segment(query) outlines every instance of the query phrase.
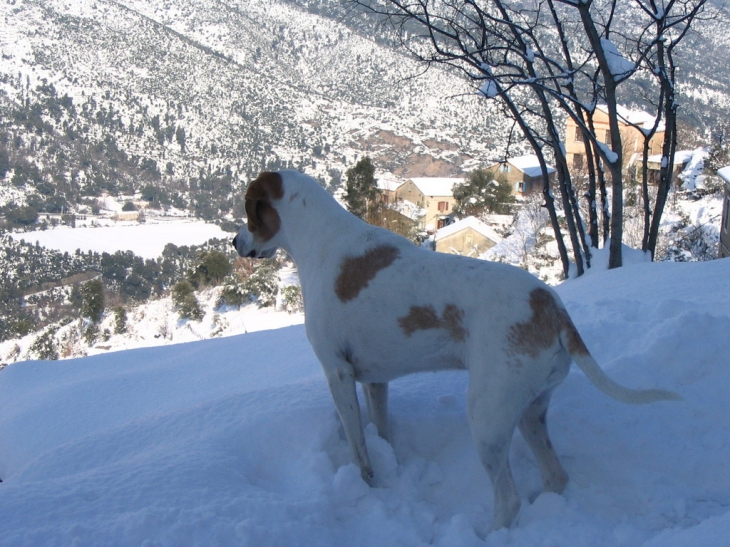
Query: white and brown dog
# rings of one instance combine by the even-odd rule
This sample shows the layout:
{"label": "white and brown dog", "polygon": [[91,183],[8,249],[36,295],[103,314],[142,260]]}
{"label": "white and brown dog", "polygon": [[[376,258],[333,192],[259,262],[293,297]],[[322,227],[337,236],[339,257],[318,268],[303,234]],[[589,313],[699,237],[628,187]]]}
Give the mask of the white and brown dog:
{"label": "white and brown dog", "polygon": [[363,385],[370,416],[382,437],[388,438],[387,407],[388,381],[410,373],[446,369],[469,370],[468,418],[479,456],[492,481],[495,507],[492,529],[510,526],[521,505],[508,460],[513,433],[517,426],[535,455],[546,491],[562,493],[568,479],[547,435],[546,414],[552,392],[567,375],[572,358],[595,385],[610,396],[630,404],[680,398],[675,393],[659,390],[634,391],[619,385],[606,376],[589,353],[556,292],[532,275],[514,266],[426,251],[392,232],[369,225],[345,210],[312,178],[294,171],[261,174],[249,187],[244,198],[248,221],[232,242],[243,257],[269,257],[279,248],[286,250],[297,265],[304,299],[306,332],[325,373],[354,458],[365,480],[372,484],[373,474],[367,451],[356,390],[356,381]]}

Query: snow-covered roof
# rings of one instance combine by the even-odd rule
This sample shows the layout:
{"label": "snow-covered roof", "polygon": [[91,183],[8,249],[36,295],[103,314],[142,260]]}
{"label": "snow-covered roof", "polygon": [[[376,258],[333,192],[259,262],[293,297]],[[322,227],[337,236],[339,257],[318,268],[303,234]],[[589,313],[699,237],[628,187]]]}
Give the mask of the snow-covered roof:
{"label": "snow-covered roof", "polygon": [[471,228],[487,238],[497,243],[501,241],[502,238],[493,230],[483,222],[472,216],[470,216],[437,230],[434,237],[434,242],[452,235],[466,228]]}
{"label": "snow-covered roof", "polygon": [[386,171],[381,172],[376,172],[375,176],[378,189],[385,191],[394,191],[400,186],[405,183],[405,179],[394,174]]}
{"label": "snow-covered roof", "polygon": [[[686,163],[690,161],[697,150],[682,150],[680,151],[675,151],[674,160],[674,165],[681,165]],[[663,154],[658,154],[656,155],[652,155],[647,158],[648,162],[653,163],[662,163]]]}
{"label": "snow-covered roof", "polygon": [[461,184],[466,180],[463,178],[449,178],[427,177],[420,178],[412,178],[410,179],[425,196],[440,196],[449,197],[453,196],[453,186],[457,184]]}
{"label": "snow-covered roof", "polygon": [[[633,110],[621,105],[617,105],[617,113],[620,121],[630,125],[635,125],[643,129],[651,129],[657,117],[643,110]],[[608,114],[608,109],[607,105],[599,104],[596,108]],[[656,131],[661,132],[665,130],[664,122],[660,122]]]}
{"label": "snow-covered roof", "polygon": [[[531,177],[535,177],[540,176],[542,172],[540,166],[537,155],[526,155],[508,159],[507,162]],[[547,170],[548,174],[554,173],[555,169],[548,165]]]}
{"label": "snow-covered roof", "polygon": [[726,166],[718,170],[717,173],[723,180],[729,184],[730,184],[730,166]]}
{"label": "snow-covered roof", "polygon": [[416,221],[424,216],[427,212],[427,210],[422,208],[415,204],[407,200],[398,200],[397,202],[389,206],[394,210],[414,221]]}

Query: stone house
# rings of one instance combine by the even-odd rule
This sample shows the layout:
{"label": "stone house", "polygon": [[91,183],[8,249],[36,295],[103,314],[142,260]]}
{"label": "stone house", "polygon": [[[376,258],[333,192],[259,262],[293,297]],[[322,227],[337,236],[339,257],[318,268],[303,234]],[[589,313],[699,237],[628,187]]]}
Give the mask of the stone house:
{"label": "stone house", "polygon": [[453,192],[453,186],[464,182],[464,178],[432,178],[415,178],[409,179],[396,189],[396,200],[411,202],[426,211],[419,221],[419,228],[431,233],[449,223],[455,203]]}
{"label": "stone house", "polygon": [[436,251],[446,253],[475,257],[479,256],[502,240],[501,237],[488,226],[477,218],[470,216],[442,228],[436,231],[434,239]]}
{"label": "stone house", "polygon": [[[510,183],[513,195],[524,196],[536,190],[541,191],[543,183],[542,180],[542,172],[536,155],[525,155],[508,159],[502,162],[495,163],[486,168],[495,174],[495,178],[504,178]],[[547,168],[549,180],[554,183],[556,170],[553,167],[548,165]]]}
{"label": "stone house", "polygon": [[[618,105],[619,124],[623,147],[623,160],[625,164],[631,163],[640,160],[643,149],[644,136],[641,130],[652,128],[656,118],[651,114],[638,110],[633,110]],[[565,147],[568,166],[574,173],[582,172],[586,167],[585,146],[582,133],[573,119],[568,116],[566,126]],[[611,135],[606,105],[598,105],[593,118],[596,137],[601,142],[610,146]],[[661,154],[664,135],[664,125],[661,121],[656,132],[650,142],[649,155]]]}

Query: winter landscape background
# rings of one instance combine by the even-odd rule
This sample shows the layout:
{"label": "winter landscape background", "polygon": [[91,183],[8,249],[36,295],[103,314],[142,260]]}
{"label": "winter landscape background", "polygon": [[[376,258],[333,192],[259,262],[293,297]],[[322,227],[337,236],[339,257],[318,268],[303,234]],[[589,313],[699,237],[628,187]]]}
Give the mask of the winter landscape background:
{"label": "winter landscape background", "polygon": [[[730,389],[730,260],[716,260],[724,189],[711,165],[730,158],[730,75],[726,10],[697,26],[679,52],[679,148],[692,153],[662,217],[657,263],[640,253],[642,213],[636,188],[626,188],[624,268],[606,271],[606,249],[596,250],[588,274],[563,281],[555,240],[529,200],[493,226],[502,240],[479,258],[513,263],[555,285],[595,357],[612,377],[631,388],[658,387],[679,391],[685,401],[636,407],[622,405],[602,395],[575,369],[555,394],[549,417],[554,444],[572,480],[563,496],[543,494],[531,454],[518,433],[511,457],[524,507],[514,528],[487,535],[492,511],[491,486],[473,447],[465,416],[466,373],[419,374],[392,383],[393,443],[387,444],[369,426],[366,437],[376,470],[376,488],[366,487],[353,464],[322,373],[306,339],[295,265],[285,257],[255,264],[236,259],[229,242],[245,214],[242,198],[247,184],[263,169],[292,168],[305,171],[341,200],[347,170],[366,155],[375,162],[377,179],[393,182],[413,177],[460,177],[502,158],[529,152],[498,107],[444,67],[425,69],[405,54],[370,16],[336,0],[5,0],[0,7],[0,544],[9,546],[354,545],[697,547],[730,545],[730,417],[727,394]],[[620,97],[625,106],[643,107],[642,81],[628,80]]]}

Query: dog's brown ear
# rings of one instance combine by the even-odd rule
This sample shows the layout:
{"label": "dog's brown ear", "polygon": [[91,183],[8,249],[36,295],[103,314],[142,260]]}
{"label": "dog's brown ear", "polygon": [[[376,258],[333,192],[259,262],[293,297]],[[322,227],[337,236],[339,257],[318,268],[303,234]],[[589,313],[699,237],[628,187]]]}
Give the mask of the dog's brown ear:
{"label": "dog's brown ear", "polygon": [[245,207],[248,220],[248,231],[256,234],[264,241],[271,239],[278,231],[280,227],[280,218],[276,210],[271,203],[274,200],[280,200],[283,196],[283,182],[280,174],[273,172],[264,172],[249,185],[245,197]]}

